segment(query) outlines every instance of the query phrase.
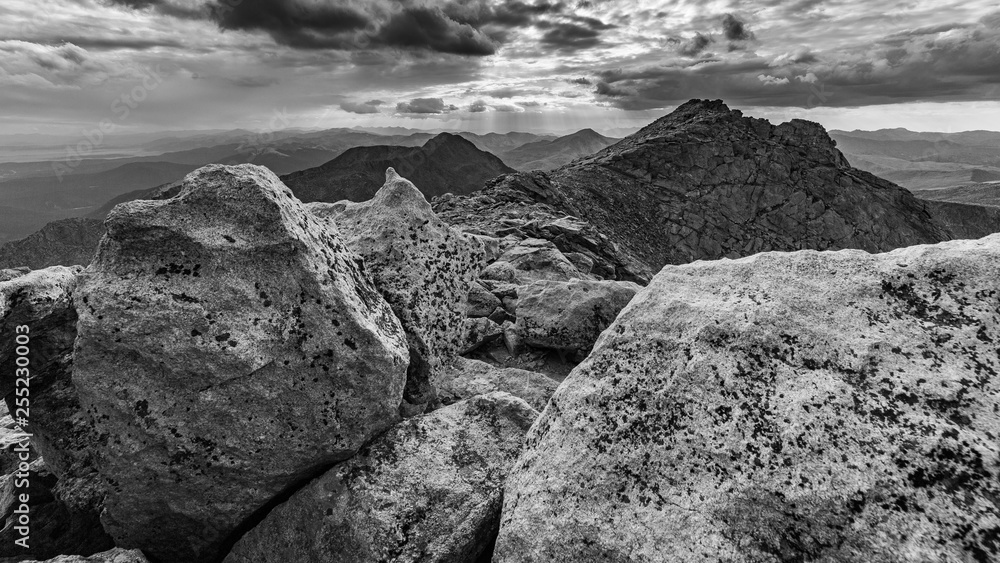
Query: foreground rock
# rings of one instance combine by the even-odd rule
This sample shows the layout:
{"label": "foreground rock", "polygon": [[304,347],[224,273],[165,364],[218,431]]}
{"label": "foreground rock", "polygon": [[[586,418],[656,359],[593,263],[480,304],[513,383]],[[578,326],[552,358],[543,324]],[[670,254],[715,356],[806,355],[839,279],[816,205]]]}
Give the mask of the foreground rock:
{"label": "foreground rock", "polygon": [[595,349],[559,389],[528,436],[526,448],[506,487],[504,516],[494,561],[730,561],[996,561],[1000,556],[998,502],[1000,495],[1000,381],[995,344],[1000,337],[1000,235],[984,239],[914,247],[876,256],[857,251],[769,253],[745,259],[665,268],[627,307],[599,341]]}
{"label": "foreground rock", "polygon": [[364,258],[368,273],[401,322],[409,342],[410,360],[405,401],[415,408],[434,402],[434,380],[441,369],[455,358],[460,350],[466,298],[475,279],[485,265],[485,251],[483,242],[451,228],[437,217],[422,194],[414,185],[390,168],[385,173],[386,183],[371,200],[362,203],[312,204],[308,207],[316,214],[332,220],[350,248]]}
{"label": "foreground rock", "polygon": [[506,392],[523,400],[540,412],[558,387],[558,382],[543,374],[516,368],[500,368],[479,360],[460,358],[446,372],[441,390],[442,401],[448,404],[480,395],[496,392]]}
{"label": "foreground rock", "polygon": [[[31,434],[30,447],[45,458],[45,494],[31,494],[32,540],[28,551],[18,548],[10,541],[2,541],[0,556],[27,555],[45,558],[58,554],[90,554],[112,547],[112,541],[102,528],[100,518],[105,491],[97,470],[96,453],[100,446],[101,438],[81,405],[72,377],[77,315],[73,300],[77,275],[81,269],[56,266],[47,269],[34,271],[0,284],[0,390],[11,413],[19,418],[17,401],[24,386],[17,383],[18,334],[27,339],[30,383],[28,387],[29,413],[25,430]],[[40,479],[31,486],[43,486]]]}
{"label": "foreground rock", "polygon": [[[148,561],[140,550],[127,550],[116,548],[111,550],[96,554],[89,557],[73,556],[61,556],[50,559],[44,562],[45,563],[147,563]],[[28,561],[26,563],[44,563],[37,561]]]}
{"label": "foreground rock", "polygon": [[505,393],[493,393],[468,400],[401,423],[361,451],[358,456],[332,469],[273,510],[265,520],[237,543],[225,563],[326,563],[367,563],[372,561],[461,563],[475,561],[495,536],[500,516],[503,482],[521,447],[524,435],[538,414],[523,401]]}
{"label": "foreground rock", "polygon": [[519,289],[518,296],[516,329],[526,345],[545,348],[589,352],[600,335],[641,288],[637,284],[630,282],[573,280],[567,282],[538,281]]}
{"label": "foreground rock", "polygon": [[81,274],[74,296],[79,316],[73,375],[81,400],[103,438],[99,468],[109,487],[103,522],[119,547],[141,548],[157,561],[197,562],[218,559],[220,545],[249,517],[285,489],[346,458],[396,420],[408,363],[404,333],[389,307],[367,277],[360,261],[325,223],[308,212],[268,169],[249,165],[231,167],[212,165],[189,174],[179,195],[164,201],[134,201],[120,205],[107,217],[107,233],[91,266]]}
{"label": "foreground rock", "polygon": [[572,279],[592,279],[589,275],[580,271],[554,244],[544,239],[524,239],[508,249],[482,272],[483,279],[507,282],[518,285],[523,285],[539,280],[565,281]]}

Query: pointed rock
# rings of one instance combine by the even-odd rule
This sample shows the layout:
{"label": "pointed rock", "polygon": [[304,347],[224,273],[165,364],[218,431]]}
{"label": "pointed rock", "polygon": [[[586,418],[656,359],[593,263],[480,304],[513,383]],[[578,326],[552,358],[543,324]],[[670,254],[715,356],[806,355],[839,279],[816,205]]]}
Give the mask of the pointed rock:
{"label": "pointed rock", "polygon": [[422,194],[414,185],[390,168],[386,171],[386,183],[370,201],[360,203],[340,202],[335,204],[313,203],[308,206],[313,213],[332,222],[350,248],[362,257],[375,285],[391,306],[407,334],[411,359],[405,401],[417,407],[435,402],[434,383],[441,370],[457,356],[463,345],[462,332],[467,297],[475,279],[485,265],[485,250],[482,241],[451,228],[437,217]]}

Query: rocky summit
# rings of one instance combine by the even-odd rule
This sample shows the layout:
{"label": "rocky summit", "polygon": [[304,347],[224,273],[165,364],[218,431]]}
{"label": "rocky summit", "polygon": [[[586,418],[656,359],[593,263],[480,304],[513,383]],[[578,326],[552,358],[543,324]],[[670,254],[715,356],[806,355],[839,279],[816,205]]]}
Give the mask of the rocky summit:
{"label": "rocky summit", "polygon": [[[281,180],[265,167],[208,165],[175,184],[126,194],[94,212],[97,223],[71,219],[7,247],[0,283],[0,561],[189,563],[298,562],[557,563],[561,562],[900,563],[1000,561],[1000,315],[1000,211],[956,203],[922,201],[895,185],[852,167],[821,126],[800,120],[774,126],[712,101],[694,100],[627,138],[553,170],[514,173],[458,136],[440,135],[421,148],[367,147],[307,174]],[[25,509],[31,520],[31,549],[16,547],[17,523]],[[22,368],[30,372],[30,417],[22,414],[25,387]],[[581,144],[554,152],[565,163]]]}
{"label": "rocky summit", "polygon": [[[551,171],[508,175],[476,195],[446,201],[448,207],[461,210],[457,215],[478,215],[502,229],[516,226],[505,215],[513,206],[495,204],[514,200],[535,213],[550,210],[582,220],[614,244],[601,261],[615,264],[619,279],[648,278],[666,264],[680,264],[702,259],[736,258],[766,251],[857,249],[879,252],[915,244],[928,243],[1000,231],[1000,217],[975,206],[939,211],[900,187],[851,166],[821,126],[800,119],[774,126],[766,120],[747,117],[719,101],[692,100],[632,135],[592,155]],[[964,223],[987,223],[989,228],[966,230]],[[966,219],[943,218],[949,211]]]}
{"label": "rocky summit", "polygon": [[879,255],[859,251],[767,253],[748,258],[666,267],[620,314],[589,357],[561,385],[529,433],[525,450],[508,482],[494,562],[663,561],[757,562],[762,561],[997,561],[1000,557],[1000,480],[1000,377],[996,343],[1000,337],[1000,234],[983,239],[913,247]]}

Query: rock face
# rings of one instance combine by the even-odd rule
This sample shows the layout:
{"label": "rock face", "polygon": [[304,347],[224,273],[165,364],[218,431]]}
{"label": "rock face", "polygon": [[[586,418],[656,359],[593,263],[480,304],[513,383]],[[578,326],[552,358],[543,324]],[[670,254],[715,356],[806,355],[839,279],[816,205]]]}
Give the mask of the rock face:
{"label": "rock face", "polygon": [[[47,495],[32,495],[33,547],[27,554],[43,558],[62,553],[90,554],[112,547],[112,541],[99,523],[105,491],[97,472],[97,453],[101,439],[80,403],[72,378],[74,341],[77,335],[77,314],[73,301],[77,275],[81,269],[56,266],[43,270],[37,270],[0,284],[0,390],[11,413],[17,416],[17,336],[26,334],[29,352],[29,413],[26,431],[32,434],[30,444],[45,458],[46,472],[53,477],[46,489]],[[5,541],[2,548],[14,547],[12,542]]]}
{"label": "rock face", "polygon": [[386,183],[371,200],[362,203],[310,204],[309,209],[318,216],[331,219],[349,248],[364,258],[368,273],[401,322],[409,342],[410,362],[405,400],[412,405],[433,404],[435,375],[456,357],[461,347],[462,326],[466,310],[466,299],[475,279],[485,265],[485,250],[482,241],[451,228],[437,217],[422,194],[414,185],[390,168],[385,173]]}
{"label": "rock face", "polygon": [[[851,167],[819,124],[796,120],[776,126],[764,120],[748,118],[719,101],[694,100],[612,146],[549,173],[511,174],[494,182],[481,193],[467,198],[447,198],[449,208],[473,210],[457,223],[479,222],[487,234],[503,233],[504,214],[518,207],[538,215],[550,209],[583,221],[608,239],[605,263],[614,264],[619,275],[605,279],[632,279],[656,272],[665,264],[680,264],[702,259],[735,258],[772,250],[857,248],[873,252],[961,237],[936,211],[901,187]],[[993,232],[1000,231],[1000,217],[980,210],[969,210]]]}
{"label": "rock face", "polygon": [[323,221],[313,216],[269,170],[260,167],[211,165],[189,174],[179,195],[164,201],[134,201],[117,206],[107,219],[107,233],[92,264],[81,275],[73,297],[79,314],[73,377],[82,402],[103,439],[99,469],[108,486],[103,522],[118,546],[141,548],[157,561],[200,562],[220,557],[219,546],[249,517],[285,489],[346,458],[397,419],[408,358],[404,334],[398,320],[368,278],[362,262]]}
{"label": "rock face", "polygon": [[504,478],[520,451],[524,435],[537,415],[525,402],[505,393],[494,393],[464,401],[399,424],[363,449],[356,457],[332,469],[273,510],[262,523],[238,541],[225,563],[325,563],[367,563],[372,561],[457,563],[475,561],[494,537],[499,520]]}
{"label": "rock face", "polygon": [[386,146],[371,146],[352,148],[322,166],[286,175],[281,178],[301,200],[308,202],[364,201],[372,198],[382,185],[384,170],[391,167],[413,182],[428,198],[446,193],[467,194],[480,189],[486,181],[499,175],[515,171],[494,155],[480,150],[470,142],[456,135],[441,133],[420,147]]}
{"label": "rock face", "polygon": [[518,289],[517,321],[516,328],[525,344],[545,348],[589,352],[600,335],[641,288],[633,282],[595,281],[575,279],[567,282],[538,281]]}
{"label": "rock face", "polygon": [[516,368],[499,368],[482,361],[460,357],[446,373],[440,391],[442,400],[447,404],[485,394],[496,392],[505,392],[524,400],[534,409],[541,411],[558,386],[557,382],[543,374]]}
{"label": "rock face", "polygon": [[40,269],[55,265],[87,265],[92,258],[98,243],[104,232],[103,222],[97,219],[83,218],[71,218],[52,222],[25,238],[0,245],[0,268],[13,268],[24,266],[34,269]]}
{"label": "rock face", "polygon": [[603,334],[592,354],[561,386],[534,427],[506,489],[503,523],[494,558],[499,563],[527,561],[867,561],[996,561],[1000,556],[1000,480],[1000,382],[996,343],[1000,336],[1000,234],[983,239],[913,247],[875,256],[860,251],[767,253],[735,261],[702,262],[664,269]]}

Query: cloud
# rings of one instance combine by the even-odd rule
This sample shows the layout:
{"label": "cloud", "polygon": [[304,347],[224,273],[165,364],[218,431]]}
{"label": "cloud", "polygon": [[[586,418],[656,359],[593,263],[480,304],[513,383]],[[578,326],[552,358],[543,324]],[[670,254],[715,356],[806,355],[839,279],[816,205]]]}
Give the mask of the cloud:
{"label": "cloud", "polygon": [[541,41],[543,45],[554,47],[562,51],[574,51],[594,47],[600,43],[600,31],[587,26],[564,22],[553,24],[543,35]]}
{"label": "cloud", "polygon": [[757,76],[757,77],[762,83],[769,86],[789,84],[790,80],[786,77],[781,77],[781,78],[769,75],[761,74]]}
{"label": "cloud", "polygon": [[469,106],[469,111],[473,113],[479,113],[487,111],[488,107],[483,100],[476,100]]}
{"label": "cloud", "polygon": [[378,107],[384,103],[382,100],[370,100],[360,103],[347,101],[340,103],[340,108],[345,111],[358,114],[372,114],[379,113]]}
{"label": "cloud", "polygon": [[694,37],[680,45],[678,51],[682,56],[692,57],[697,55],[704,51],[714,40],[710,37],[701,33],[697,33]]}
{"label": "cloud", "polygon": [[439,114],[456,110],[457,107],[445,104],[442,98],[417,98],[407,102],[398,102],[396,109],[398,113],[425,114]]}
{"label": "cloud", "polygon": [[415,2],[400,0],[211,0],[202,8],[194,9],[178,0],[106,0],[111,3],[137,10],[146,9],[181,17],[211,19],[222,29],[266,32],[278,43],[300,49],[364,50],[390,48],[401,48],[467,56],[486,56],[495,54],[500,44],[507,40],[509,29],[532,26],[541,16],[561,13],[564,3],[542,0],[530,3],[519,0],[447,0],[443,2]]}
{"label": "cloud", "polygon": [[722,21],[722,25],[723,33],[726,39],[732,41],[748,41],[754,39],[754,34],[747,29],[744,22],[740,20],[732,14],[726,14]]}
{"label": "cloud", "polygon": [[606,97],[621,97],[628,96],[631,94],[624,90],[615,87],[603,81],[597,83],[595,90],[595,94]]}
{"label": "cloud", "polygon": [[582,77],[577,78],[568,80],[568,82],[572,84],[583,85],[592,85],[592,83],[589,79]]}

